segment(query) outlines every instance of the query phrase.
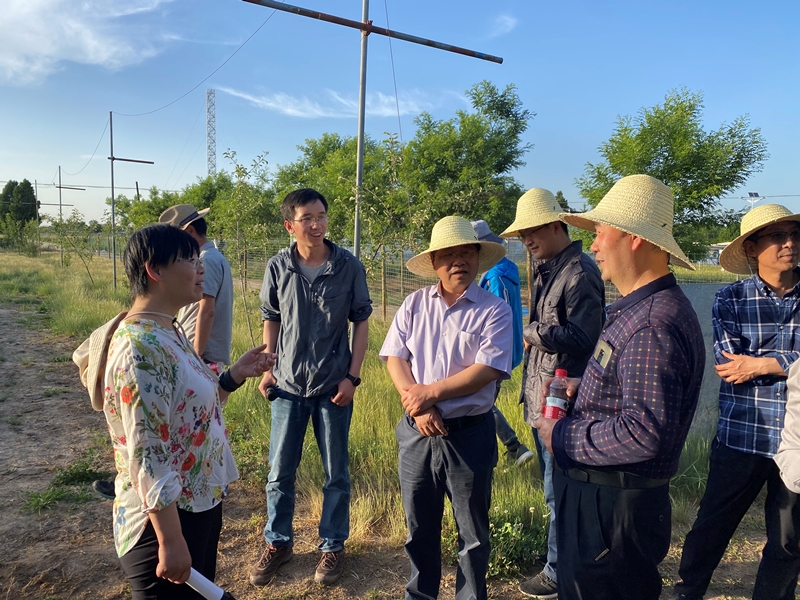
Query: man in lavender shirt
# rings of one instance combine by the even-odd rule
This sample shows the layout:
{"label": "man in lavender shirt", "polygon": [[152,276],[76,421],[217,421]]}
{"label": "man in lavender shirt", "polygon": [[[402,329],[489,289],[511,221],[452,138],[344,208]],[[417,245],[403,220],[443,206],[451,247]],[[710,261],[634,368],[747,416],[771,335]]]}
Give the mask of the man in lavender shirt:
{"label": "man in lavender shirt", "polygon": [[439,283],[410,294],[397,312],[380,352],[406,411],[395,431],[399,445],[399,477],[409,533],[405,547],[411,563],[411,575],[406,587],[405,599],[429,599],[438,597],[441,575],[441,528],[445,494],[450,498],[459,536],[459,563],[456,584],[456,600],[487,599],[486,576],[490,554],[489,525],[492,473],[498,458],[494,419],[491,414],[497,380],[510,378],[512,354],[512,311],[506,302],[476,285],[477,273],[491,268],[505,253],[503,246],[494,242],[479,242],[469,221],[452,215],[441,220],[433,227],[430,248],[407,262],[408,270],[423,277],[439,277]]}

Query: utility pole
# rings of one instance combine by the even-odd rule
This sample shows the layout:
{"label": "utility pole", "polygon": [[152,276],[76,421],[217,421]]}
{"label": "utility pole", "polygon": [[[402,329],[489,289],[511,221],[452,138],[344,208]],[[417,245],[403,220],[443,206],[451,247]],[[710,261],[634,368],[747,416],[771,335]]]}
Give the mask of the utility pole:
{"label": "utility pole", "polygon": [[243,0],[251,3],[360,30],[362,34],[361,47],[357,151],[356,182],[354,216],[354,255],[360,259],[360,205],[363,183],[363,164],[367,53],[367,36],[372,33],[398,39],[501,64],[503,59],[495,56],[375,26],[368,18],[369,8],[369,0],[362,0],[362,22],[352,20],[279,2],[275,0]]}
{"label": "utility pole", "polygon": [[216,122],[215,115],[215,89],[207,89],[206,94],[206,103],[207,113],[206,117],[207,129],[207,175],[213,178],[216,174],[216,131],[215,126]]}
{"label": "utility pole", "polygon": [[[110,148],[110,155],[108,158],[111,162],[111,221],[111,229],[113,265],[112,268],[113,288],[115,292],[117,288],[116,259],[116,241],[115,218],[115,204],[114,181],[114,162],[118,161],[148,164],[155,164],[152,161],[115,157],[113,147],[113,125],[112,118],[113,112],[109,111],[109,118]],[[138,181],[137,183],[137,195],[138,193]]]}

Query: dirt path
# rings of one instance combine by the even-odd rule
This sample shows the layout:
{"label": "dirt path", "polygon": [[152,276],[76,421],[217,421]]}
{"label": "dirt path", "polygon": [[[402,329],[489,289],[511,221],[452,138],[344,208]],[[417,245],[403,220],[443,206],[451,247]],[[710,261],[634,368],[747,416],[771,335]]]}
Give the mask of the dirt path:
{"label": "dirt path", "polygon": [[[72,362],[65,362],[76,345],[75,341],[52,335],[36,321],[42,317],[15,309],[0,307],[0,504],[4,512],[0,524],[0,599],[123,599],[131,597],[116,559],[111,532],[111,503],[94,498],[86,485],[76,488],[83,501],[64,500],[38,513],[24,510],[25,493],[47,491],[57,471],[75,463],[106,434],[103,414],[93,412]],[[402,597],[409,566],[401,547],[389,545],[379,538],[367,543],[349,545],[346,571],[339,584],[327,589],[313,583],[317,539],[314,525],[298,507],[295,558],[285,566],[270,587],[258,589],[247,584],[247,572],[263,547],[264,502],[263,491],[236,484],[226,504],[217,581],[241,600],[264,598],[330,600],[353,598],[385,599]],[[754,535],[737,539],[728,555],[732,557],[719,567],[709,600],[749,598],[763,538],[757,510],[749,517]],[[491,581],[490,598],[523,599],[514,582]],[[675,544],[661,569],[666,583],[674,582],[680,547]],[[440,597],[454,597],[454,569],[446,568]],[[662,599],[672,598],[671,587],[665,587]],[[104,458],[105,469],[112,469],[111,455]]]}

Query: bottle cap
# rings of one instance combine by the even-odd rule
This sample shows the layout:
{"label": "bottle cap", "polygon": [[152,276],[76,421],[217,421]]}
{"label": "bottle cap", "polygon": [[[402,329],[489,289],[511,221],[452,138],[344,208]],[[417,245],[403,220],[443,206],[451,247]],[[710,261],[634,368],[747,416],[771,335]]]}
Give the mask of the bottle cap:
{"label": "bottle cap", "polygon": [[555,376],[558,377],[567,377],[567,370],[563,369],[556,369],[555,372]]}

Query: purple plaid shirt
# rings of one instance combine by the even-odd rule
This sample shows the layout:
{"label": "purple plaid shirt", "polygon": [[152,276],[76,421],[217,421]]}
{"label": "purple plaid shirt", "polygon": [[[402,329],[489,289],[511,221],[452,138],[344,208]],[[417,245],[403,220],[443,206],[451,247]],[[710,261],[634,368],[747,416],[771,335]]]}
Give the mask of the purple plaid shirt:
{"label": "purple plaid shirt", "polygon": [[[607,307],[607,319],[595,352],[584,373],[575,404],[570,414],[555,425],[553,432],[553,449],[558,465],[565,469],[584,466],[601,470],[624,471],[648,478],[668,478],[676,473],[681,451],[697,405],[705,362],[704,344],[698,319],[691,304],[670,274],[647,284]],[[598,363],[598,349],[606,349]]]}

